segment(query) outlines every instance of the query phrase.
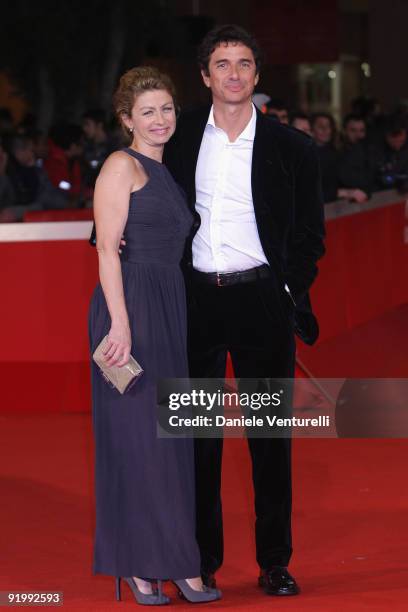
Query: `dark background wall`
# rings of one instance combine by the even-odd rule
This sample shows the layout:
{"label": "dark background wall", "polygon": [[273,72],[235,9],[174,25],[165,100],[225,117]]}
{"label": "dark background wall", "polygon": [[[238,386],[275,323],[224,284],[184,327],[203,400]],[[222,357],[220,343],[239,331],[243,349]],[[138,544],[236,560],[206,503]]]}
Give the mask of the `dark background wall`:
{"label": "dark background wall", "polygon": [[[46,129],[52,121],[61,117],[78,118],[87,106],[101,106],[110,111],[112,94],[120,74],[129,67],[142,63],[154,64],[171,74],[177,85],[182,106],[196,105],[208,100],[208,93],[202,84],[196,61],[196,45],[208,29],[217,24],[235,22],[251,30],[258,38],[264,50],[265,61],[258,90],[287,99],[292,107],[308,104],[299,80],[299,66],[309,66],[326,78],[331,65],[338,66],[337,98],[328,101],[327,93],[321,95],[320,106],[331,104],[330,110],[341,113],[346,111],[352,97],[362,94],[374,94],[390,108],[397,99],[408,98],[408,83],[403,65],[408,54],[408,38],[405,31],[408,20],[408,1],[404,0],[225,0],[92,0],[43,0],[39,4],[29,0],[7,1],[0,5],[0,105],[10,106],[18,120],[27,109],[37,115],[40,126]],[[319,106],[319,87],[327,91],[332,84],[313,81],[307,86],[314,89]],[[371,77],[364,76],[361,67],[362,62],[369,65]]]}
{"label": "dark background wall", "polygon": [[372,68],[371,89],[373,94],[381,99],[386,107],[391,106],[396,99],[403,99],[408,100],[408,73],[407,69],[408,51],[408,37],[407,33],[408,23],[408,0],[393,0],[389,2],[382,0],[370,0],[369,13],[370,20],[369,35],[369,45]]}

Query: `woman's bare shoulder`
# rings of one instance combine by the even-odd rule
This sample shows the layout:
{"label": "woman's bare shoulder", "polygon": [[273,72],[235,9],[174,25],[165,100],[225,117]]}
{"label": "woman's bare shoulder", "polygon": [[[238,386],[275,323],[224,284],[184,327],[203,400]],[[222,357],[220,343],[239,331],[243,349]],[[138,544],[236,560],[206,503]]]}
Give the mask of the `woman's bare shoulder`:
{"label": "woman's bare shoulder", "polygon": [[144,180],[144,171],[142,166],[139,161],[123,151],[115,151],[105,160],[98,178],[98,183],[105,182],[105,180],[125,179],[126,183],[129,182],[133,184],[134,182],[138,183],[140,180]]}
{"label": "woman's bare shoulder", "polygon": [[117,168],[122,170],[131,169],[129,170],[141,168],[141,165],[139,161],[124,151],[119,150],[111,153],[105,161],[103,167],[109,170],[113,170]]}

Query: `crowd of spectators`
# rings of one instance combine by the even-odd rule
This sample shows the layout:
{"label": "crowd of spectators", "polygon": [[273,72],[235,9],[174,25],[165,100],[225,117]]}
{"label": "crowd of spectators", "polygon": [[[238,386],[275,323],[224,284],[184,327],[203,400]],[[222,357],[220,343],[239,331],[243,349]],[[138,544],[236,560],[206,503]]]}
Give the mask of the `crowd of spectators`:
{"label": "crowd of spectators", "polygon": [[23,220],[26,211],[91,207],[94,185],[101,166],[108,155],[122,145],[120,133],[116,130],[109,130],[103,112],[98,109],[88,111],[82,116],[82,126],[66,123],[55,124],[46,137],[35,128],[35,121],[30,117],[14,128],[10,112],[6,109],[0,109],[0,222],[14,222]]}
{"label": "crowd of spectators", "polygon": [[[124,145],[119,129],[109,129],[104,113],[97,108],[83,114],[81,125],[63,123],[53,126],[48,135],[41,134],[36,128],[34,117],[28,116],[19,126],[14,126],[9,109],[2,108],[0,112],[0,222],[22,221],[26,211],[91,207],[94,185],[102,163],[112,151]],[[344,116],[340,130],[331,114],[320,112],[309,115],[302,112],[294,112],[281,100],[258,93],[258,107],[276,120],[305,132],[315,140],[320,160],[324,199],[326,203],[341,199],[362,203],[369,199],[373,192],[391,188],[408,191],[408,109],[400,108],[388,115],[381,114],[375,100],[357,99],[352,103],[351,112]]]}
{"label": "crowd of spectators", "polygon": [[339,129],[332,115],[323,111],[309,115],[302,112],[291,112],[283,100],[270,98],[261,105],[262,112],[272,116],[281,123],[288,124],[310,135],[315,141],[321,165],[323,194],[325,203],[329,203],[338,199],[344,199],[360,203],[367,201],[373,192],[393,188],[404,192],[408,191],[408,108],[402,107],[387,115],[380,113],[378,103],[374,100],[359,98],[352,102],[351,112],[346,114]]}

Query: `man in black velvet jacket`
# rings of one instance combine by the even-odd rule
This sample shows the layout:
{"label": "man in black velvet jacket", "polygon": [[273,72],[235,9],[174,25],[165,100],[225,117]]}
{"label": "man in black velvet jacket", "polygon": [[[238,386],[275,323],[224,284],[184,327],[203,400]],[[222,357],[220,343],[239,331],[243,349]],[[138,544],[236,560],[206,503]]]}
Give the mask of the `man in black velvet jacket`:
{"label": "man in black velvet jacket", "polygon": [[[223,26],[208,33],[200,48],[199,57],[204,84],[211,89],[213,105],[200,111],[182,114],[175,135],[166,146],[164,161],[185,192],[196,219],[193,234],[186,250],[185,263],[188,304],[189,363],[191,377],[224,377],[227,351],[231,356],[235,374],[239,378],[293,378],[295,363],[295,332],[310,345],[318,336],[318,327],[310,308],[308,292],[317,274],[317,261],[324,253],[324,223],[319,167],[315,146],[308,136],[261,114],[252,104],[252,94],[259,77],[259,50],[253,38],[238,26]],[[248,437],[255,494],[257,560],[261,570],[259,585],[270,595],[293,595],[300,591],[287,569],[292,550],[291,533],[291,439]],[[221,495],[222,439],[196,439],[197,537],[201,552],[203,578],[210,587],[215,583],[214,575],[223,561],[223,537]]]}

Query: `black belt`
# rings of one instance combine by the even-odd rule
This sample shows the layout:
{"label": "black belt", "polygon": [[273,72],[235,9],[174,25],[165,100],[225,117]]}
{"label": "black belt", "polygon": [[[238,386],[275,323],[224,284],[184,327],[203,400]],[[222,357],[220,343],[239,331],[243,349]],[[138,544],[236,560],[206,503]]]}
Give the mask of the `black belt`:
{"label": "black belt", "polygon": [[242,271],[227,273],[207,273],[196,270],[193,270],[193,279],[198,282],[208,284],[219,286],[219,287],[241,283],[253,282],[261,278],[266,278],[270,277],[270,267],[266,264],[250,269]]}

